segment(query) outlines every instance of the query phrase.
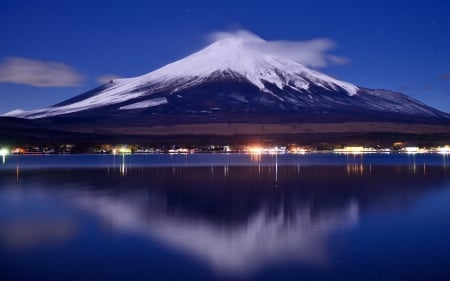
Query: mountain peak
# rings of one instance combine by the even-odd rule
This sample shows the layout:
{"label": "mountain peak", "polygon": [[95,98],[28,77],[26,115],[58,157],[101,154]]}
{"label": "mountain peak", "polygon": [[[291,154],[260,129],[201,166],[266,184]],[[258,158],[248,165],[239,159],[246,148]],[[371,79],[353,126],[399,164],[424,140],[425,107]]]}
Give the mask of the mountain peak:
{"label": "mountain peak", "polygon": [[83,117],[85,113],[101,115],[139,114],[139,111],[145,111],[152,116],[193,114],[202,113],[212,114],[218,111],[222,114],[227,112],[238,113],[282,113],[297,114],[307,117],[311,113],[328,116],[332,111],[334,115],[354,116],[368,115],[377,116],[381,113],[405,119],[409,116],[428,116],[434,119],[449,116],[398,93],[377,91],[358,87],[350,83],[341,81],[309,68],[293,59],[293,51],[281,52],[276,42],[268,42],[253,34],[235,34],[220,37],[208,46],[201,50],[149,73],[133,78],[117,79],[100,87],[50,107],[29,111],[14,111],[2,115],[33,119],[77,113]]}
{"label": "mountain peak", "polygon": [[266,87],[266,83],[275,84],[281,91],[285,87],[293,88],[295,90],[308,90],[311,84],[330,90],[342,89],[350,95],[356,94],[359,88],[350,83],[337,80],[329,76],[310,69],[299,63],[279,55],[271,53],[269,49],[261,47],[261,43],[266,41],[256,36],[240,37],[236,36],[219,39],[203,49],[187,57],[165,66],[157,70],[139,77],[142,82],[147,81],[153,81],[170,80],[182,78],[195,77],[201,80],[210,76],[214,73],[221,72],[232,72],[239,75],[248,80],[264,92],[270,92]]}

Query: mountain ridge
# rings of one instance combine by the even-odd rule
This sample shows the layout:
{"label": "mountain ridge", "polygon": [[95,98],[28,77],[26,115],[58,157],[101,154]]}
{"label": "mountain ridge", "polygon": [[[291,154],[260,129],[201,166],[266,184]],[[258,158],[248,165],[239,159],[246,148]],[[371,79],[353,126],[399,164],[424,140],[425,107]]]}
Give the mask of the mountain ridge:
{"label": "mountain ridge", "polygon": [[351,121],[430,122],[449,123],[450,115],[426,105],[406,95],[386,90],[374,90],[356,86],[350,83],[341,81],[311,69],[299,63],[279,55],[275,56],[269,52],[253,47],[264,39],[255,36],[243,38],[236,37],[222,39],[191,55],[146,74],[132,78],[115,79],[104,85],[47,108],[28,111],[17,110],[1,115],[29,119],[55,119],[69,117],[83,118],[116,119],[125,118],[130,125],[146,120],[151,124],[164,124],[165,120],[182,123],[188,120],[195,123],[210,122],[233,122],[241,120],[253,120],[257,123],[273,116],[282,116],[280,121],[277,117],[272,122],[281,122],[285,119],[290,119],[296,122],[305,122],[317,120],[316,122]]}

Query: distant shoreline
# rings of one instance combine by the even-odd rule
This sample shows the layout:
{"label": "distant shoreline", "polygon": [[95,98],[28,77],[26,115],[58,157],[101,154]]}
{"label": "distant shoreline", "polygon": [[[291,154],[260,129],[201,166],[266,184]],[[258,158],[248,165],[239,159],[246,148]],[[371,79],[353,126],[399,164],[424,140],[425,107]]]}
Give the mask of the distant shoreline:
{"label": "distant shoreline", "polygon": [[109,127],[87,122],[73,127],[55,122],[48,124],[14,118],[0,118],[0,146],[30,146],[45,147],[49,150],[64,151],[67,145],[74,147],[70,152],[79,153],[85,153],[104,145],[127,145],[157,148],[167,150],[175,146],[190,149],[197,148],[201,149],[208,146],[231,146],[259,145],[267,147],[296,145],[305,146],[312,150],[332,150],[336,148],[347,146],[358,146],[392,148],[394,144],[400,142],[407,146],[429,147],[446,145],[450,144],[450,125],[442,124],[424,124],[377,122],[308,123],[256,123],[236,122],[179,124],[131,127],[124,125],[113,127]]}

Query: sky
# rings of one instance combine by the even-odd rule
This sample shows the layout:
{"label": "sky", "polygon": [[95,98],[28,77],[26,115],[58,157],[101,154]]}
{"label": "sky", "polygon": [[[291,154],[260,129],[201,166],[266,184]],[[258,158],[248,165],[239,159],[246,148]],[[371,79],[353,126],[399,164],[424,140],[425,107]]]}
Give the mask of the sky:
{"label": "sky", "polygon": [[280,0],[274,1],[187,1],[155,1],[47,0],[7,0],[0,2],[0,114],[17,109],[30,110],[49,106],[92,89],[113,78],[138,76],[152,71],[166,64],[184,57],[208,45],[213,38],[242,31],[254,34],[269,42],[287,44],[289,52],[296,53],[293,57],[313,68],[337,78],[366,88],[385,89],[401,92],[450,114],[450,0],[372,1],[337,0],[295,1]]}

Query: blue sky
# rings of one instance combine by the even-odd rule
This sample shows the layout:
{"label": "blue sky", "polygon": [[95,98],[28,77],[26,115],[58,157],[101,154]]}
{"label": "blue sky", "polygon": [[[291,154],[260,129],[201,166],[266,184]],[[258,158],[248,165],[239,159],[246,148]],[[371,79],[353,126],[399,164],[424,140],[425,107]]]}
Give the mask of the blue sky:
{"label": "blue sky", "polygon": [[[179,59],[207,45],[213,32],[246,29],[267,40],[303,41],[321,38],[334,43],[334,47],[327,50],[325,54],[345,58],[346,63],[329,63],[318,70],[354,84],[369,88],[383,88],[405,93],[443,111],[450,112],[450,0],[398,1],[286,1],[282,0],[272,1],[97,1],[50,1],[46,0],[16,1],[0,2],[0,114],[15,109],[34,109],[54,104],[100,85],[102,80],[112,77],[131,77],[149,72],[172,61]],[[32,70],[31,75],[24,72],[24,68]]]}

